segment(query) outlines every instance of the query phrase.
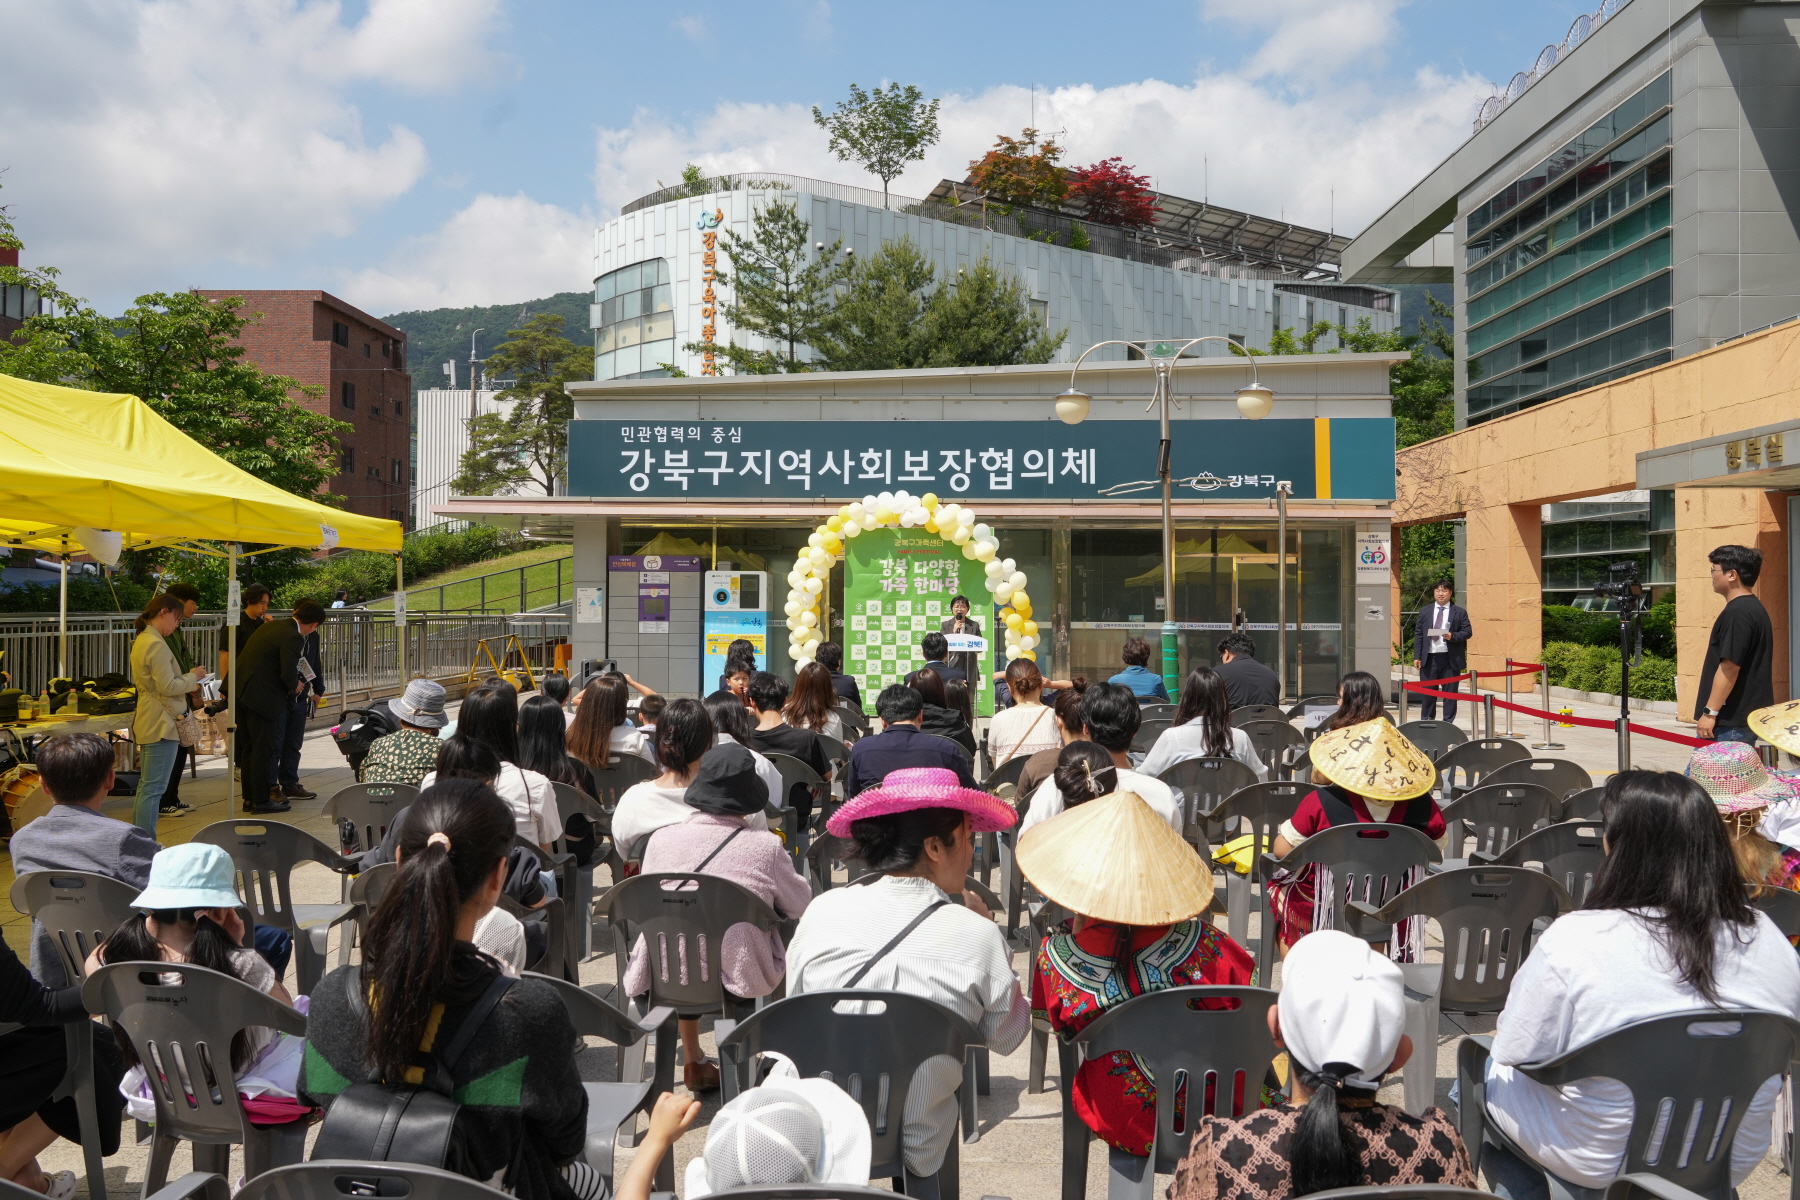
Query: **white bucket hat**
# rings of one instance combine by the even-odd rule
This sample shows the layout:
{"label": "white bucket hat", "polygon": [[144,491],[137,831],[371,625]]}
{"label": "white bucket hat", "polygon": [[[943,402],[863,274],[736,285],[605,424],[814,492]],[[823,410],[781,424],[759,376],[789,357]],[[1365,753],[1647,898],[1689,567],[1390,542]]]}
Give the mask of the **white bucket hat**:
{"label": "white bucket hat", "polygon": [[1330,1068],[1341,1072],[1347,1087],[1374,1090],[1397,1055],[1405,1019],[1403,974],[1395,963],[1373,951],[1365,941],[1338,930],[1312,932],[1295,942],[1285,961],[1278,1004],[1281,1039],[1296,1062],[1314,1074]]}
{"label": "white bucket hat", "polygon": [[832,1081],[819,1078],[800,1078],[789,1060],[772,1054],[777,1066],[763,1085],[746,1091],[720,1109],[710,1124],[704,1152],[688,1162],[685,1195],[691,1199],[749,1185],[775,1186],[796,1183],[868,1185],[872,1148],[868,1120],[860,1105]]}

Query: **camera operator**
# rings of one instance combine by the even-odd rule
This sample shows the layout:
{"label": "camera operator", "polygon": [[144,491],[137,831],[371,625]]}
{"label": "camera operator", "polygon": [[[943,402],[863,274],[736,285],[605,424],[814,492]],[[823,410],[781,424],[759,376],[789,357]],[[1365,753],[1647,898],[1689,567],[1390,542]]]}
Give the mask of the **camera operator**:
{"label": "camera operator", "polygon": [[1699,682],[1695,713],[1700,737],[1754,743],[1754,737],[1746,722],[1751,711],[1774,704],[1772,681],[1772,625],[1765,608],[1751,590],[1759,576],[1763,556],[1754,548],[1726,544],[1709,553],[1712,589],[1727,601],[1713,624]]}

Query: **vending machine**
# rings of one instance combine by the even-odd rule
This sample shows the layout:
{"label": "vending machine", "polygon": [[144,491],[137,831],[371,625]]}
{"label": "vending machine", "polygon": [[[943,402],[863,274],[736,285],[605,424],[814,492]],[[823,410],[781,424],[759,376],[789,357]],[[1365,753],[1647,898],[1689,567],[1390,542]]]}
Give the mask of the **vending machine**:
{"label": "vending machine", "polygon": [[720,571],[705,572],[703,585],[702,686],[711,687],[723,671],[727,653],[732,642],[741,639],[749,640],[754,648],[756,665],[759,670],[768,670],[768,573],[759,571]]}

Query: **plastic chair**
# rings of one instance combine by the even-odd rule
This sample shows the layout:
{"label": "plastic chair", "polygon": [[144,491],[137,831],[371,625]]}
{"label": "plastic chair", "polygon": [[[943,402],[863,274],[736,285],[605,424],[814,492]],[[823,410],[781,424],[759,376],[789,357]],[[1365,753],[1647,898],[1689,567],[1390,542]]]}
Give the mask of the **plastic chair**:
{"label": "plastic chair", "polygon": [[833,710],[840,718],[847,732],[854,731],[854,736],[847,740],[853,741],[872,731],[867,716],[860,708],[840,699],[839,703],[834,706]]}
{"label": "plastic chair", "polygon": [[1782,935],[1790,938],[1800,934],[1800,893],[1768,886],[1764,886],[1752,901],[1756,908],[1768,915]]}
{"label": "plastic chair", "polygon": [[1174,725],[1172,717],[1153,717],[1146,715],[1140,721],[1139,728],[1133,738],[1130,749],[1135,752],[1147,755],[1161,735]]}
{"label": "plastic chair", "polygon": [[353,1197],[414,1197],[418,1200],[491,1200],[508,1195],[472,1178],[434,1167],[398,1162],[361,1162],[330,1160],[317,1160],[277,1168],[249,1181],[234,1200],[349,1200]]}
{"label": "plastic chair", "polygon": [[1417,1050],[1404,1069],[1404,1108],[1419,1116],[1435,1102],[1437,1033],[1440,1013],[1480,1014],[1497,1013],[1504,1008],[1512,981],[1531,949],[1537,920],[1550,921],[1574,906],[1567,892],[1547,875],[1519,867],[1472,866],[1429,875],[1378,909],[1354,903],[1353,910],[1388,927],[1407,917],[1433,919],[1440,927],[1444,957],[1441,963],[1399,963],[1407,991],[1407,1024]]}
{"label": "plastic chair", "polygon": [[[1731,1163],[1734,1138],[1754,1095],[1769,1077],[1785,1075],[1800,1046],[1800,1021],[1775,1013],[1712,1009],[1691,1011],[1629,1024],[1547,1062],[1521,1066],[1515,1069],[1541,1084],[1554,1087],[1600,1076],[1622,1083],[1633,1095],[1634,1117],[1620,1174],[1649,1173],[1688,1189],[1706,1200],[1732,1200]],[[1458,1046],[1461,1133],[1476,1170],[1485,1144],[1503,1146],[1528,1164],[1534,1160],[1490,1122],[1485,1093],[1485,1070],[1491,1054],[1491,1038],[1465,1037]],[[1553,1176],[1549,1188],[1556,1200],[1569,1200]],[[1657,1137],[1658,1122],[1666,1122],[1663,1136]]]}
{"label": "plastic chair", "polygon": [[1607,1188],[1604,1194],[1604,1200],[1704,1200],[1685,1188],[1656,1176],[1643,1173],[1618,1176]]}
{"label": "plastic chair", "polygon": [[896,992],[868,990],[831,990],[791,996],[759,1009],[729,1032],[717,1034],[724,1078],[733,1086],[757,1055],[773,1051],[791,1058],[801,1076],[832,1078],[862,1105],[872,1132],[871,1178],[903,1178],[905,1195],[932,1200],[955,1200],[958,1194],[958,1138],[953,1135],[944,1164],[935,1178],[916,1177],[904,1167],[903,1116],[917,1066],[930,1058],[946,1054],[965,1066],[960,1100],[962,1141],[978,1140],[971,1049],[983,1045],[982,1035],[960,1015],[928,999]]}
{"label": "plastic chair", "polygon": [[[785,1185],[753,1186],[722,1190],[711,1194],[720,1197],[729,1197],[733,1200],[892,1200],[896,1193],[892,1190],[841,1184],[789,1184]],[[995,1200],[1011,1200],[996,1196]]]}
{"label": "plastic chair", "polygon": [[963,757],[966,763],[973,763],[968,750],[962,743],[953,738],[940,734],[930,733],[924,735],[938,738],[954,746]]}
{"label": "plastic chair", "polygon": [[1220,757],[1200,757],[1180,761],[1156,777],[1172,789],[1183,814],[1183,837],[1193,843],[1213,840],[1206,830],[1211,814],[1229,797],[1258,782],[1255,772],[1236,759]]}
{"label": "plastic chair", "polygon": [[1564,800],[1561,817],[1563,821],[1579,820],[1599,821],[1602,817],[1601,805],[1606,787],[1602,785],[1584,789],[1570,795]]}
{"label": "plastic chair", "polygon": [[[1253,903],[1253,883],[1259,879],[1259,867],[1283,821],[1291,820],[1301,802],[1313,789],[1311,785],[1292,782],[1253,783],[1233,791],[1224,801],[1212,809],[1203,826],[1204,841],[1219,845],[1240,836],[1254,835],[1250,872],[1242,875],[1232,865],[1225,868],[1227,899],[1227,930],[1233,940],[1247,946],[1249,913]],[[1271,921],[1264,919],[1264,940],[1269,940]],[[1228,830],[1226,825],[1235,822],[1235,828]]]}
{"label": "plastic chair", "polygon": [[[1314,864],[1332,871],[1333,894],[1338,902],[1341,928],[1374,944],[1391,940],[1392,928],[1355,919],[1355,910],[1346,908],[1346,902],[1359,900],[1378,909],[1401,892],[1406,874],[1442,860],[1437,845],[1420,830],[1399,824],[1383,822],[1333,826],[1313,835],[1283,858],[1263,855],[1259,864],[1266,887],[1274,871],[1283,869],[1295,874],[1305,865]],[[1258,951],[1259,979],[1271,979],[1277,935],[1269,918],[1270,934],[1261,939]],[[1317,888],[1319,902],[1325,899],[1324,888]]]}
{"label": "plastic chair", "polygon": [[271,1127],[252,1126],[242,1109],[230,1064],[230,1045],[236,1034],[248,1027],[265,1027],[304,1037],[306,1016],[231,976],[187,964],[125,962],[101,967],[83,983],[83,1002],[90,1012],[103,1013],[122,1027],[147,1070],[156,1117],[144,1188],[146,1194],[164,1186],[177,1141],[191,1142],[195,1170],[228,1173],[231,1143],[243,1144],[246,1177],[302,1159],[309,1122],[302,1120]]}
{"label": "plastic chair", "polygon": [[[1353,1187],[1327,1190],[1308,1194],[1308,1200],[1421,1200],[1499,1200],[1494,1194],[1480,1190],[1439,1185],[1409,1185]],[[1673,1196],[1666,1200],[1679,1200]]]}
{"label": "plastic chair", "polygon": [[1558,818],[1561,806],[1560,799],[1548,789],[1535,783],[1494,783],[1484,780],[1481,786],[1462,793],[1442,808],[1447,827],[1448,857],[1455,860],[1467,857],[1464,851],[1466,833],[1473,833],[1475,849],[1485,857],[1497,855],[1529,832]]}
{"label": "plastic chair", "polygon": [[391,885],[398,869],[398,864],[388,861],[366,869],[350,880],[349,901],[354,910],[354,919],[357,925],[357,940],[362,943],[365,939],[367,922],[379,905],[387,887]]}
{"label": "plastic chair", "polygon": [[539,908],[528,908],[513,897],[502,892],[496,904],[524,924],[541,924],[545,934],[545,950],[539,955],[525,964],[525,970],[565,979],[573,973],[567,959],[567,904],[559,897],[548,898]]}
{"label": "plastic chair", "polygon": [[344,786],[326,800],[320,814],[329,819],[348,822],[355,827],[357,840],[354,846],[346,849],[344,853],[365,853],[379,845],[395,814],[412,804],[420,793],[418,787],[401,784],[359,784]]}
{"label": "plastic chair", "polygon": [[[1433,759],[1442,780],[1444,800],[1448,801],[1461,792],[1471,790],[1486,782],[1485,775],[1503,765],[1531,758],[1528,748],[1519,741],[1497,738],[1466,741],[1453,747]],[[1463,771],[1464,783],[1458,787],[1456,780],[1458,770]]]}
{"label": "plastic chair", "polygon": [[626,754],[611,759],[605,768],[591,770],[596,787],[596,800],[603,812],[609,814],[616,808],[623,793],[637,783],[652,780],[660,774],[660,769],[636,754]]}
{"label": "plastic chair", "polygon": [[769,753],[765,755],[781,775],[783,796],[770,798],[770,803],[782,813],[782,833],[788,853],[797,873],[802,873],[805,856],[811,840],[810,822],[802,820],[799,811],[791,805],[790,799],[796,786],[807,786],[814,799],[814,811],[818,810],[828,793],[826,781],[806,763],[792,756],[780,753]]}
{"label": "plastic chair", "polygon": [[1490,772],[1483,780],[1483,784],[1506,783],[1531,783],[1545,786],[1561,803],[1574,794],[1593,787],[1592,778],[1586,770],[1572,761],[1559,758],[1534,757],[1508,763]]}
{"label": "plastic chair", "polygon": [[571,911],[569,897],[578,892],[575,857],[567,853],[549,853],[515,833],[513,845],[538,861],[539,871],[550,872],[556,876],[559,894],[537,909],[528,909],[503,893],[501,900],[503,906],[509,903],[517,909],[512,914],[521,919],[542,919],[553,938],[537,968],[554,975],[576,980],[576,963],[580,961],[585,943],[569,916]]}
{"label": "plastic chair", "polygon": [[[1551,825],[1526,835],[1501,854],[1491,858],[1491,866],[1526,866],[1534,864],[1564,889],[1576,906],[1584,902],[1605,856],[1602,842],[1604,827],[1597,821],[1570,820]],[[1476,856],[1486,862],[1485,856]]]}
{"label": "plastic chair", "polygon": [[1235,728],[1251,721],[1271,720],[1282,721],[1288,720],[1286,711],[1278,706],[1256,704],[1233,708],[1231,712],[1230,722]]}
{"label": "plastic chair", "polygon": [[1288,707],[1285,712],[1285,720],[1297,719],[1304,716],[1307,708],[1328,706],[1336,710],[1340,703],[1339,697],[1335,694],[1325,695],[1321,694],[1302,698]]}
{"label": "plastic chair", "polygon": [[1459,727],[1448,721],[1428,720],[1415,720],[1406,722],[1398,726],[1398,731],[1416,746],[1435,761],[1445,753],[1468,740],[1467,734]]}
{"label": "plastic chair", "polygon": [[586,867],[577,862],[567,868],[572,887],[563,897],[573,921],[574,944],[572,950],[577,961],[583,961],[593,953],[593,925],[594,873],[599,863],[604,860],[610,862],[612,856],[600,854],[599,841],[610,835],[610,818],[595,800],[573,786],[563,783],[552,783],[553,793],[566,834],[552,844],[557,855],[570,853],[566,831],[572,817],[579,815],[589,823],[596,839],[595,852]]}
{"label": "plastic chair", "polygon": [[1306,747],[1306,738],[1285,720],[1247,721],[1238,726],[1250,739],[1253,749],[1269,769],[1272,777],[1281,774],[1289,765],[1283,761],[1284,752],[1293,747]]}
{"label": "plastic chair", "polygon": [[350,873],[357,864],[299,828],[278,822],[251,818],[213,823],[198,831],[191,840],[221,846],[232,856],[240,878],[240,893],[246,897],[256,922],[288,930],[294,941],[297,994],[309,994],[325,971],[330,929],[349,920],[354,912],[352,904],[295,904],[292,899],[291,872],[302,862],[318,863],[340,873]]}
{"label": "plastic chair", "polygon": [[[647,1110],[652,1084],[645,1082],[583,1082],[588,1098],[587,1143],[583,1159],[611,1182],[613,1175],[614,1150],[619,1131],[641,1111]],[[595,1036],[606,1040],[621,1048],[637,1044],[662,1024],[669,1014],[658,1008],[639,1021],[591,991],[560,978],[528,972],[525,977],[541,981],[551,987],[563,1001],[569,1017],[579,1037]]]}
{"label": "plastic chair", "polygon": [[[1276,1053],[1266,1017],[1278,994],[1263,987],[1187,986],[1146,993],[1106,1011],[1068,1041],[1060,1044],[1063,1102],[1062,1200],[1082,1200],[1086,1193],[1089,1130],[1073,1110],[1072,1087],[1081,1061],[1121,1051],[1136,1056],[1156,1083],[1156,1131],[1153,1155],[1140,1157],[1109,1148],[1109,1198],[1152,1198],[1156,1172],[1171,1173],[1186,1153],[1197,1125],[1206,1115],[1235,1116],[1234,1099],[1241,1089],[1244,1114],[1260,1108],[1261,1085]],[[1235,1008],[1201,1008],[1205,1001],[1236,1001]],[[1176,1126],[1176,1108],[1185,1099],[1185,1125]],[[1212,1110],[1205,1108],[1208,1080],[1214,1093]]]}

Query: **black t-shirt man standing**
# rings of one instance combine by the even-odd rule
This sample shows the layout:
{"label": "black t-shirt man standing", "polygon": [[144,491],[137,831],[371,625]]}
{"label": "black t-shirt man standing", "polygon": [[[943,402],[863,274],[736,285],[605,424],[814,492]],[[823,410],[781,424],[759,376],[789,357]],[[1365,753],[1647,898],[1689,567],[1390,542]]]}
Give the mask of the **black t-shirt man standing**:
{"label": "black t-shirt man standing", "polygon": [[1713,624],[1699,682],[1695,712],[1699,736],[1720,740],[1755,741],[1746,721],[1751,712],[1774,703],[1772,680],[1773,627],[1765,607],[1751,591],[1759,576],[1763,557],[1755,548],[1727,544],[1710,553],[1712,590],[1726,598],[1726,604]]}

